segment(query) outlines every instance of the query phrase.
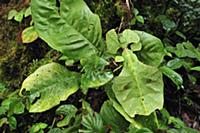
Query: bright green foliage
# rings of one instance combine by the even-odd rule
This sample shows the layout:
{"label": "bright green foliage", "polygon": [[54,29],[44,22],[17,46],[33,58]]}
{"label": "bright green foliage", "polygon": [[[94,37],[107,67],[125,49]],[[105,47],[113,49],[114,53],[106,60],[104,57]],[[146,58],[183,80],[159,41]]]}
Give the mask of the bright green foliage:
{"label": "bright green foliage", "polygon": [[60,4],[60,8],[56,7],[56,0],[40,0],[42,1],[36,0],[32,0],[31,8],[33,20],[34,21],[36,30],[41,38],[49,44],[52,48],[57,50],[61,52],[70,58],[76,59],[80,59],[86,57],[92,56],[92,55],[96,54],[96,47],[100,44],[102,31],[101,30],[100,20],[98,16],[92,13],[83,0],[61,0]]}
{"label": "bright green foliage", "polygon": [[163,57],[165,56],[164,48],[162,43],[161,40],[154,36],[142,31],[135,31],[140,37],[140,38],[142,45],[142,50],[138,52],[138,59],[144,63],[150,65],[158,67],[161,63],[163,61]]}
{"label": "bright green foliage", "polygon": [[200,71],[200,66],[195,66],[197,67],[193,67],[189,70],[197,71]]}
{"label": "bright green foliage", "polygon": [[146,65],[141,62],[137,59],[136,55],[132,53],[132,51],[125,49],[123,53],[122,54],[125,60],[123,69],[119,76],[114,79],[114,82],[112,87],[113,91],[114,92],[117,99],[122,106],[125,111],[129,116],[134,117],[136,114],[141,115],[147,115],[151,114],[154,110],[158,109],[162,109],[163,105],[163,86],[162,75],[160,71],[155,67]]}
{"label": "bright green foliage", "polygon": [[30,43],[34,41],[38,38],[38,35],[33,26],[31,26],[23,30],[22,35],[22,42],[25,43]]}
{"label": "bright green foliage", "polygon": [[33,125],[30,129],[30,133],[44,133],[43,129],[47,128],[48,124],[44,123],[37,123]]}
{"label": "bright green foliage", "polygon": [[[133,17],[132,22],[127,22],[128,26],[133,25],[137,27],[136,21],[144,24],[144,19],[136,8],[129,12],[130,1],[125,2],[118,0],[115,5],[122,20],[117,32],[114,28],[107,32],[105,43],[102,37],[102,31],[99,17],[91,12],[84,0],[31,0],[31,7],[18,12],[13,10],[9,14],[9,19],[13,18],[21,22],[24,16],[32,15],[33,20],[30,27],[26,28],[22,33],[22,39],[23,43],[31,43],[39,37],[55,50],[59,51],[58,55],[55,60],[65,65],[54,63],[49,59],[41,64],[47,64],[40,67],[35,66],[34,71],[37,67],[38,69],[24,80],[20,92],[21,98],[14,95],[10,95],[1,103],[0,112],[0,127],[5,124],[9,125],[11,130],[17,128],[17,121],[15,115],[24,113],[25,106],[31,112],[30,117],[42,114],[33,114],[49,110],[54,111],[52,108],[58,105],[64,100],[54,113],[55,115],[51,125],[45,123],[50,121],[46,120],[33,124],[29,124],[33,127],[24,127],[29,129],[30,133],[42,132],[55,133],[75,133],[79,132],[86,133],[131,133],[176,132],[193,132],[179,119],[170,116],[168,112],[163,109],[163,104],[164,100],[163,95],[163,86],[162,72],[174,82],[178,87],[182,87],[183,81],[182,77],[173,70],[183,67],[188,71],[192,70],[199,71],[199,67],[192,67],[194,62],[187,61],[187,58],[192,58],[200,61],[200,56],[199,49],[195,47],[189,42],[178,43],[175,47],[164,49],[163,45],[160,39],[146,32],[137,30],[125,29],[127,19],[133,13]],[[96,101],[98,105],[99,99],[90,101],[90,93],[87,93],[89,88],[96,89],[101,88],[102,92],[106,91],[108,97],[100,109],[100,113],[95,112],[87,101],[94,102],[93,106],[96,110]],[[160,21],[166,33],[173,31],[177,25],[166,16],[162,15],[157,17],[157,21]],[[162,61],[166,54],[173,59]],[[4,86],[0,86],[0,93],[4,93]],[[68,97],[76,92],[80,87],[80,91],[68,99]],[[109,3],[113,0],[103,0],[102,3]],[[184,35],[177,32],[176,34],[185,39]],[[82,108],[78,105],[82,100]],[[174,127],[169,130],[169,125]],[[72,101],[77,98],[80,101]],[[18,126],[24,126],[22,122]],[[76,107],[72,104],[76,102]],[[25,105],[22,103],[26,100]],[[91,95],[93,96],[92,90]]]}
{"label": "bright green foliage", "polygon": [[43,66],[39,68],[32,74],[27,78],[24,81],[21,88],[20,95],[22,95],[25,93],[28,98],[29,102],[29,112],[42,112],[47,110],[60,103],[60,101],[66,100],[71,94],[75,93],[78,89],[78,76],[75,72],[71,72],[61,65],[56,63],[50,63],[48,64]]}
{"label": "bright green foliage", "polygon": [[108,31],[106,35],[106,41],[107,49],[108,53],[115,54],[117,53],[117,51],[121,46],[121,45],[118,39],[118,36],[115,30],[113,28],[112,30]]}
{"label": "bright green foliage", "polygon": [[129,29],[124,30],[122,33],[121,33],[119,38],[121,45],[122,48],[126,48],[129,44],[138,44],[140,42],[140,38],[136,32]]}
{"label": "bright green foliage", "polygon": [[13,9],[14,10],[9,11],[8,16],[8,20],[10,20],[14,18],[14,20],[20,23],[21,23],[24,17],[27,17],[31,15],[31,12],[30,7],[26,8],[27,9],[24,8],[21,10],[19,12]]}
{"label": "bright green foliage", "polygon": [[163,74],[172,80],[174,84],[178,87],[178,89],[182,86],[183,82],[183,80],[181,76],[179,74],[168,67],[166,66],[161,67],[160,69],[163,73]]}
{"label": "bright green foliage", "polygon": [[83,64],[83,69],[85,72],[85,73],[81,75],[81,87],[83,90],[83,92],[87,92],[87,89],[90,88],[96,88],[101,86],[105,84],[110,81],[113,77],[113,75],[111,71],[108,71],[104,70],[104,67],[109,64],[106,60],[97,56],[93,57],[90,57],[90,59],[82,59],[81,62],[82,66]]}
{"label": "bright green foliage", "polygon": [[60,127],[67,126],[72,118],[75,117],[76,111],[77,113],[77,108],[73,105],[64,105],[60,106],[56,111],[56,114],[59,115],[64,115],[65,116],[63,120],[62,120],[57,123],[57,127]]}

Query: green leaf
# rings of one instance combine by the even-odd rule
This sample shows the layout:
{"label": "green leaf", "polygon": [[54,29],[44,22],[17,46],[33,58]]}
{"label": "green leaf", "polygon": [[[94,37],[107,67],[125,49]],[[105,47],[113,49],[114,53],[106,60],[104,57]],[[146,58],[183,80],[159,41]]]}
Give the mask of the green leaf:
{"label": "green leaf", "polygon": [[16,129],[17,125],[17,121],[15,117],[11,116],[12,117],[8,117],[8,119],[9,127],[12,129],[10,130]]}
{"label": "green leaf", "polygon": [[117,33],[116,33],[115,29],[113,29],[109,31],[106,33],[106,41],[107,49],[108,53],[115,54],[117,53],[117,51],[121,46],[120,42],[119,42]]}
{"label": "green leaf", "polygon": [[164,29],[168,32],[175,28],[176,27],[176,23],[172,20],[171,20],[165,15],[159,15],[156,19],[161,22],[162,26],[163,24],[163,29]]}
{"label": "green leaf", "polygon": [[131,125],[135,126],[133,127],[140,129],[138,128],[142,128],[142,125],[141,124],[137,122],[126,113],[122,107],[118,102],[116,98],[115,97],[113,90],[111,89],[111,85],[110,84],[106,86],[106,92],[110,100],[111,101],[112,101],[113,106],[116,110],[117,111],[129,122],[131,123]]}
{"label": "green leaf", "polygon": [[31,7],[28,7],[25,11],[24,16],[27,17],[31,15]]}
{"label": "green leaf", "polygon": [[67,126],[72,118],[75,117],[76,111],[77,113],[77,108],[73,105],[64,105],[60,106],[56,111],[56,114],[59,115],[64,115],[65,116],[63,120],[62,120],[57,123],[57,127],[60,127]]}
{"label": "green leaf", "polygon": [[82,59],[81,62],[82,66],[83,64],[83,69],[85,72],[81,77],[81,89],[82,87],[83,91],[87,91],[88,88],[96,88],[101,86],[109,82],[113,77],[113,75],[111,71],[108,71],[104,70],[104,67],[109,64],[107,61],[100,57],[96,56],[94,57],[90,57],[90,59]]}
{"label": "green leaf", "polygon": [[136,15],[136,20],[141,23],[144,24],[144,20],[143,16],[139,15],[137,17]]}
{"label": "green leaf", "polygon": [[18,12],[15,10],[11,10],[10,12],[9,10],[8,16],[8,20],[10,20],[14,18],[12,17],[16,17],[15,16]]}
{"label": "green leaf", "polygon": [[31,27],[27,27],[27,28],[23,30],[22,35],[22,42],[25,43],[30,43],[34,41],[38,38],[38,35],[33,26],[29,26]]}
{"label": "green leaf", "polygon": [[4,124],[8,124],[8,122],[7,118],[3,117],[5,118],[1,118],[0,121],[0,126],[1,128]]}
{"label": "green leaf", "polygon": [[44,123],[37,123],[33,125],[30,130],[30,133],[37,133],[42,130],[46,128],[47,128],[48,124]]}
{"label": "green leaf", "polygon": [[182,77],[176,72],[174,71],[170,68],[166,66],[161,67],[160,69],[163,73],[164,75],[168,77],[168,78],[172,80],[172,81],[178,88],[178,90],[181,86],[182,88],[183,81]]}
{"label": "green leaf", "polygon": [[165,55],[165,53],[163,45],[161,41],[161,40],[154,36],[142,31],[135,31],[140,37],[140,38],[142,45],[142,50],[137,53],[139,60],[148,65],[156,66],[156,67],[160,65],[163,60],[163,58]]}
{"label": "green leaf", "polygon": [[155,67],[143,64],[137,59],[136,55],[132,53],[132,51],[125,49],[123,53],[122,54],[125,60],[123,69],[119,76],[115,78],[113,84],[112,88],[115,95],[117,99],[125,111],[130,117],[134,117],[136,114],[141,115],[148,115],[150,114],[157,109],[162,109],[163,105],[163,88],[162,73]]}
{"label": "green leaf", "polygon": [[98,16],[92,13],[86,4],[83,0],[61,0],[59,10],[56,4],[56,0],[31,0],[31,7],[32,17],[35,25],[34,26],[40,38],[47,42],[49,46],[61,52],[70,58],[75,59],[79,59],[92,56],[97,53],[96,47],[98,47],[100,43],[102,38],[102,34],[100,20]]}
{"label": "green leaf", "polygon": [[167,62],[167,67],[168,67],[174,70],[174,69],[178,69],[183,66],[183,60],[179,59],[180,58],[176,58]]}
{"label": "green leaf", "polygon": [[1,104],[1,106],[4,110],[5,111],[6,111],[8,116],[10,116],[14,114],[20,114],[24,113],[25,105],[24,106],[21,96],[20,98],[18,94],[19,90],[18,90],[14,92],[9,95],[8,98],[4,100]]}
{"label": "green leaf", "polygon": [[121,56],[115,56],[115,62],[123,62],[124,60],[125,59]]}
{"label": "green leaf", "polygon": [[21,23],[23,19],[24,11],[24,9],[21,10],[21,11],[15,14],[14,19],[16,21]]}
{"label": "green leaf", "polygon": [[57,63],[49,63],[37,69],[35,72],[25,79],[23,83],[20,91],[20,95],[22,95],[27,92],[27,96],[29,100],[29,104],[30,104],[28,108],[30,113],[31,112],[42,112],[47,110],[57,105],[62,101],[66,100],[69,96],[77,91],[79,86],[78,83],[78,74],[74,72],[72,72],[68,70],[63,66]]}
{"label": "green leaf", "polygon": [[95,113],[88,113],[88,114],[83,116],[82,118],[82,122],[80,123],[82,124],[84,128],[79,130],[80,133],[105,133],[105,127],[103,126],[103,122],[101,116],[99,114]]}
{"label": "green leaf", "polygon": [[200,66],[195,66],[197,67],[193,67],[189,70],[198,71],[200,72]]}
{"label": "green leaf", "polygon": [[119,38],[121,45],[122,48],[128,48],[126,47],[130,44],[135,44],[139,43],[140,39],[140,37],[135,31],[128,29],[125,30],[121,33]]}
{"label": "green leaf", "polygon": [[185,46],[184,47],[189,51],[185,51],[187,52],[187,56],[192,58],[196,58],[199,62],[200,60],[200,53],[199,49],[198,51],[197,48],[195,48],[191,42],[187,41],[188,42],[184,42],[181,44]]}
{"label": "green leaf", "polygon": [[131,45],[131,49],[133,52],[136,51],[140,51],[142,48],[142,43],[138,42],[140,43],[133,44]]}
{"label": "green leaf", "polygon": [[104,102],[104,103],[101,108],[100,114],[104,122],[107,126],[111,126],[112,127],[111,130],[117,133],[126,131],[126,130],[129,125],[129,123],[115,110],[113,106],[111,101],[108,101]]}

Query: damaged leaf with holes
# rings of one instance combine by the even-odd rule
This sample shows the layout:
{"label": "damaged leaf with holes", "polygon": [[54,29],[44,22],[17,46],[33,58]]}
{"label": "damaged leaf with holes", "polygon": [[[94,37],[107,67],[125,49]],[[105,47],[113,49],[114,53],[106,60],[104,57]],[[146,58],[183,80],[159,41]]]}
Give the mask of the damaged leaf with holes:
{"label": "damaged leaf with holes", "polygon": [[79,86],[78,83],[79,76],[77,73],[69,71],[63,66],[57,63],[49,63],[37,69],[35,72],[25,79],[23,83],[21,88],[20,93],[21,96],[25,96],[28,100],[29,104],[27,107],[30,113],[31,112],[42,112],[48,110],[57,105],[62,101],[66,100],[69,96],[77,91]]}

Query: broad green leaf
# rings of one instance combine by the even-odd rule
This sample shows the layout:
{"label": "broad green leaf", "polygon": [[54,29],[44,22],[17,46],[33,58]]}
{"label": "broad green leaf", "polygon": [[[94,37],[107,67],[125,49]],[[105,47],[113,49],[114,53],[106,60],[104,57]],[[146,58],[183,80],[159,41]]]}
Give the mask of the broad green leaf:
{"label": "broad green leaf", "polygon": [[78,85],[78,77],[77,73],[69,71],[63,66],[57,63],[49,63],[39,68],[32,74],[25,79],[23,83],[20,91],[20,95],[26,94],[28,98],[29,102],[29,112],[42,112],[47,110],[57,105],[62,101],[66,100],[69,96],[77,91],[79,86]]}
{"label": "broad green leaf", "polygon": [[82,119],[81,125],[82,124],[84,128],[83,129],[79,129],[79,132],[82,133],[105,133],[105,128],[103,124],[103,121],[100,115],[94,112],[95,113],[88,113],[88,114],[83,116]]}
{"label": "broad green leaf", "polygon": [[163,45],[161,41],[161,40],[154,36],[142,31],[137,31],[135,30],[136,33],[140,36],[140,40],[142,44],[142,50],[137,53],[139,60],[148,65],[156,66],[156,67],[160,65],[163,60],[163,58],[165,55],[165,53]]}
{"label": "broad green leaf", "polygon": [[154,112],[147,116],[139,115],[135,117],[135,120],[143,125],[143,127],[147,128],[153,131],[157,131],[158,127],[159,129],[159,124],[157,116],[155,110]]}
{"label": "broad green leaf", "polygon": [[169,78],[170,79],[171,79],[174,84],[178,87],[178,90],[181,86],[182,88],[183,81],[182,77],[176,72],[170,68],[166,66],[161,67],[160,69],[163,73],[163,74]]}
{"label": "broad green leaf", "polygon": [[139,129],[143,127],[142,126],[141,124],[137,122],[127,114],[117,100],[112,89],[111,85],[110,84],[106,86],[106,92],[109,98],[113,105],[113,106],[116,110],[117,111],[129,122],[130,122],[130,124],[134,126],[134,127]]}
{"label": "broad green leaf", "polygon": [[33,125],[30,130],[30,133],[38,133],[39,131],[44,129],[47,128],[48,124],[44,123],[37,123]]}
{"label": "broad green leaf", "polygon": [[111,101],[108,101],[104,102],[104,103],[101,108],[100,114],[104,122],[107,126],[111,126],[112,127],[111,130],[117,133],[126,131],[126,130],[129,125],[129,123],[115,110],[113,106]]}
{"label": "broad green leaf", "polygon": [[38,35],[33,26],[29,26],[31,27],[27,27],[27,28],[23,30],[22,35],[22,42],[25,43],[30,43],[34,41],[38,38]]}
{"label": "broad green leaf", "polygon": [[128,48],[126,47],[130,44],[135,44],[139,43],[140,39],[140,37],[135,31],[128,29],[125,30],[121,33],[119,38],[121,45],[122,48]]}
{"label": "broad green leaf", "polygon": [[9,10],[8,16],[8,20],[10,20],[14,18],[12,17],[16,17],[15,16],[18,12],[15,10],[11,10],[10,12]]}
{"label": "broad green leaf", "polygon": [[163,88],[162,73],[155,67],[144,64],[137,59],[136,55],[132,53],[132,51],[131,51],[126,48],[122,54],[125,60],[123,69],[119,76],[115,78],[113,84],[112,88],[114,93],[115,93],[116,98],[119,102],[125,111],[130,117],[134,117],[136,114],[141,115],[148,115],[150,114],[157,109],[162,109],[163,105]]}
{"label": "broad green leaf", "polygon": [[77,108],[73,105],[64,105],[60,106],[56,111],[56,114],[59,115],[64,115],[64,119],[60,121],[57,123],[57,127],[60,127],[67,126],[72,118],[75,117],[76,111],[77,113]]}
{"label": "broad green leaf", "polygon": [[34,26],[40,38],[47,42],[49,46],[61,52],[70,58],[75,59],[80,59],[85,57],[89,57],[96,54],[96,48],[100,43],[102,36],[101,26],[99,17],[91,12],[86,3],[82,0],[60,0],[60,7],[56,7],[56,0],[31,0],[31,11],[33,20],[35,25]]}
{"label": "broad green leaf", "polygon": [[96,56],[94,57],[90,57],[90,59],[85,59],[81,60],[81,64],[83,65],[83,70],[86,72],[82,74],[81,79],[81,88],[84,90],[82,91],[87,91],[88,88],[96,88],[101,86],[105,84],[110,81],[113,77],[113,75],[111,71],[104,70],[104,67],[109,64],[107,61],[100,57]]}
{"label": "broad green leaf", "polygon": [[195,66],[197,67],[193,67],[189,70],[198,71],[200,72],[200,66]]}
{"label": "broad green leaf", "polygon": [[116,29],[113,29],[109,31],[106,33],[106,39],[107,51],[112,54],[116,54],[118,49],[122,46],[121,45],[118,39],[118,36],[115,30]]}

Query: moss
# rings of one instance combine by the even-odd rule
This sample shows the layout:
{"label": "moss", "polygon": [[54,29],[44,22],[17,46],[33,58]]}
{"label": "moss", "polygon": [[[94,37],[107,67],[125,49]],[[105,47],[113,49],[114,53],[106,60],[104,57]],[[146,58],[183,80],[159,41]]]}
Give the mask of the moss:
{"label": "moss", "polygon": [[[39,40],[33,43],[29,44],[22,44],[20,40],[21,36],[21,33],[24,28],[25,27],[29,25],[29,21],[25,20],[24,20],[23,24],[20,24],[14,21],[8,21],[7,19],[7,15],[9,11],[9,10],[2,10],[0,11],[5,13],[4,14],[0,14],[0,22],[2,26],[0,26],[0,78],[0,82],[2,82],[6,84],[7,88],[17,89],[20,88],[22,82],[26,76],[28,70],[29,64],[34,59],[39,59],[43,58],[45,54],[49,51],[49,47],[43,42]],[[7,7],[10,8],[12,7]]]}

